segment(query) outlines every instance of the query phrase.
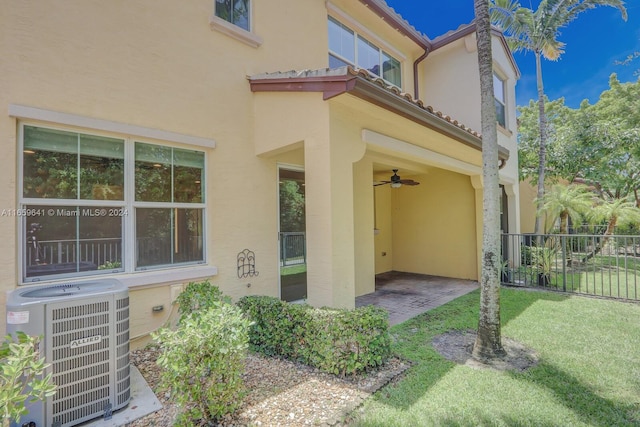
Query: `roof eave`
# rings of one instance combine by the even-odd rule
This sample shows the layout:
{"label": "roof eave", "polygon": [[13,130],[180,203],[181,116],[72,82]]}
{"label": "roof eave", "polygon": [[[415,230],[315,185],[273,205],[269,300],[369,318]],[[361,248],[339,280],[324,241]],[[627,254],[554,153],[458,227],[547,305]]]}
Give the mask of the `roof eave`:
{"label": "roof eave", "polygon": [[[357,79],[353,88],[348,93],[386,109],[421,125],[437,131],[470,147],[478,150],[482,150],[482,140],[480,135],[469,131],[461,127],[456,122],[445,116],[440,116],[438,112],[430,112],[428,107],[424,109],[417,105],[382,88],[375,83],[362,79]],[[509,150],[501,146],[499,148],[499,159],[508,159],[510,154]]]}
{"label": "roof eave", "polygon": [[414,28],[392,9],[387,5],[385,1],[377,0],[359,0],[362,3],[395,29],[410,39],[421,47],[426,50],[431,50],[431,43],[429,39]]}
{"label": "roof eave", "polygon": [[[374,81],[370,81],[356,74],[304,77],[262,78],[250,78],[251,92],[322,92],[325,100],[347,93],[390,111],[414,122],[443,134],[474,149],[482,150],[482,140],[479,134],[461,125],[456,121],[438,112],[434,112],[430,107],[423,107],[420,101],[414,102],[410,99],[405,99],[411,95],[402,96],[386,89]],[[499,158],[505,160],[509,158],[509,149],[499,146]]]}
{"label": "roof eave", "polygon": [[324,101],[338,95],[351,91],[356,82],[356,76],[350,75],[340,75],[336,76],[297,77],[267,78],[250,78],[251,92],[322,92]]}

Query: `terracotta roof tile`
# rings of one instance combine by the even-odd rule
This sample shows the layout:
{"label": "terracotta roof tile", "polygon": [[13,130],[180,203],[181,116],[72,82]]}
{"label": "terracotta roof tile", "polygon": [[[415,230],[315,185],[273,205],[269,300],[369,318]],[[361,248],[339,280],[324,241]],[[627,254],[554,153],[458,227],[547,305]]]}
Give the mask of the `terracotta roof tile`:
{"label": "terracotta roof tile", "polygon": [[413,98],[411,94],[406,92],[402,92],[397,86],[391,85],[386,82],[381,78],[373,76],[368,71],[364,69],[348,66],[340,68],[342,69],[346,68],[347,73],[363,78],[371,82],[375,83],[398,96],[428,112],[462,129],[476,137],[481,138],[481,134],[479,132],[475,131],[440,111],[436,110],[431,106],[425,106],[422,100]]}
{"label": "terracotta roof tile", "polygon": [[289,79],[322,78],[339,77],[348,75],[363,79],[408,102],[418,107],[426,113],[446,122],[460,129],[477,138],[481,138],[481,134],[440,111],[436,110],[431,105],[425,105],[423,101],[418,99],[414,99],[410,93],[403,92],[397,86],[389,84],[381,78],[373,75],[365,69],[350,66],[340,67],[341,68],[329,69],[330,68],[311,70],[293,70],[284,72],[280,71],[267,73],[262,73],[249,77],[249,81],[270,80],[285,80]]}

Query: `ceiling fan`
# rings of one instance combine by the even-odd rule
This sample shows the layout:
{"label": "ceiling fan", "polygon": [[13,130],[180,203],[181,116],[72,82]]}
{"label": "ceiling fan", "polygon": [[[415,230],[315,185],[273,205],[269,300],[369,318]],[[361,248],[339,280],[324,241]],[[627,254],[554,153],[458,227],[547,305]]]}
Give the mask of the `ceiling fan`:
{"label": "ceiling fan", "polygon": [[390,184],[392,188],[398,188],[403,185],[407,185],[412,186],[419,185],[419,182],[409,179],[402,179],[397,173],[399,169],[393,169],[394,174],[390,178],[390,180],[386,181],[382,181],[374,184],[374,186],[378,186],[388,184]]}

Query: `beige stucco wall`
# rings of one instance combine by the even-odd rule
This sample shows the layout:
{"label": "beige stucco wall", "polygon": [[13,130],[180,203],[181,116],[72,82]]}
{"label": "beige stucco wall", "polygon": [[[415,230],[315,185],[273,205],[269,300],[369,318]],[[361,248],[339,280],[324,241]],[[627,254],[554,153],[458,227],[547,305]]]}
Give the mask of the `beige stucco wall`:
{"label": "beige stucco wall", "polygon": [[403,271],[467,279],[477,279],[477,274],[475,207],[475,195],[468,176],[433,168],[428,174],[414,177],[422,184],[412,187],[406,186],[391,190],[391,204],[393,232],[393,270]]}
{"label": "beige stucco wall", "polygon": [[[253,33],[264,42],[256,48],[211,28],[212,0],[177,2],[171,0],[112,2],[92,0],[70,0],[63,3],[52,0],[15,2],[0,0],[0,76],[0,141],[5,159],[0,175],[5,186],[0,198],[1,208],[12,209],[18,205],[18,154],[16,133],[20,119],[6,114],[13,104],[79,116],[84,124],[93,119],[215,140],[215,148],[191,147],[207,152],[207,265],[218,270],[209,280],[235,299],[250,294],[278,295],[278,164],[304,167],[306,176],[309,303],[352,308],[355,296],[374,291],[374,274],[392,269],[473,278],[473,249],[476,244],[477,207],[468,177],[481,165],[481,152],[349,94],[325,101],[320,93],[251,93],[247,76],[265,72],[325,68],[327,64],[327,13],[337,17],[403,61],[403,90],[413,92],[412,63],[423,51],[359,2],[351,0],[277,0],[253,3]],[[423,65],[422,97],[453,117],[473,127],[472,86],[459,89],[475,75],[470,54],[455,49],[444,56],[442,67],[430,57]],[[186,282],[206,278],[187,271],[185,279],[166,279],[156,273],[153,283],[131,287],[131,332],[135,345],[143,345],[149,333],[174,316],[172,302]],[[18,285],[18,220],[14,217],[0,217],[0,251],[0,333],[5,329],[4,297]],[[374,226],[374,168],[400,167],[424,183],[392,193],[387,185],[376,190],[376,222]],[[236,273],[236,255],[245,248],[255,251],[258,276],[239,280]],[[441,156],[456,160],[457,173],[442,169]],[[434,230],[430,224],[444,224],[445,220],[454,219],[453,231]],[[512,180],[512,161],[503,172],[505,182]],[[97,132],[118,137],[132,136],[118,131]],[[76,130],[94,134],[90,126],[80,125]],[[450,72],[457,65],[463,66],[459,74]],[[24,123],[56,125],[32,120]],[[163,306],[165,310],[153,313],[155,306]],[[440,80],[447,73],[455,80]],[[144,278],[145,272],[129,275]],[[166,143],[161,137],[150,142]],[[169,141],[170,145],[192,147]]]}
{"label": "beige stucco wall", "polygon": [[[537,183],[532,183],[530,179],[527,179],[519,183],[520,193],[520,207],[522,226],[522,233],[533,233],[535,228],[536,205],[535,201],[537,198]],[[553,228],[553,220],[549,221],[549,219],[543,214],[541,218],[540,227],[541,232],[545,233],[549,232],[549,228]],[[549,190],[549,186],[545,186],[545,193]],[[567,181],[561,181],[561,183],[568,185]]]}
{"label": "beige stucco wall", "polygon": [[[277,158],[256,157],[254,128],[254,95],[250,91],[247,76],[267,71],[326,67],[327,58],[326,23],[327,9],[324,1],[279,0],[277,5],[253,2],[254,32],[265,41],[257,49],[210,28],[209,20],[213,12],[213,2],[201,0],[185,3],[166,0],[114,2],[74,0],[63,3],[52,1],[3,2],[0,18],[0,76],[0,137],[5,161],[0,169],[0,178],[5,185],[0,200],[2,208],[15,208],[17,201],[17,119],[6,115],[10,104],[21,105],[215,140],[216,148],[207,150],[207,263],[219,270],[210,280],[234,299],[251,293],[278,295],[277,192]],[[172,293],[169,286],[153,286],[148,288],[131,288],[132,314],[132,336],[141,335],[161,325],[171,308]],[[0,265],[0,333],[5,327],[4,300],[6,292],[15,288],[19,280],[17,266],[18,220],[14,217],[2,217],[0,221],[2,259]],[[240,280],[236,274],[236,254],[245,248],[255,251],[259,276]],[[298,127],[296,122],[283,120],[281,116],[270,125],[277,132]],[[153,315],[151,307],[164,304],[165,311]],[[297,156],[283,155],[282,161],[301,159],[302,151]],[[314,37],[291,37],[290,34],[314,34]],[[296,19],[283,19],[283,11],[288,15]],[[78,129],[91,133],[91,129]]]}
{"label": "beige stucco wall", "polygon": [[375,236],[375,273],[378,274],[393,270],[393,234],[391,204],[391,187],[387,185],[375,187],[376,228],[378,230]]}
{"label": "beige stucco wall", "polygon": [[[477,241],[475,192],[471,184],[470,175],[480,170],[481,155],[479,151],[463,145],[415,123],[353,97],[343,96],[331,100],[331,113],[332,139],[346,145],[363,139],[363,130],[393,141],[389,147],[367,140],[367,154],[354,167],[354,208],[356,257],[355,261],[356,295],[374,291],[373,274],[395,270],[473,279],[477,277],[476,245]],[[414,177],[423,184],[416,187],[406,187],[391,190],[389,186],[375,187],[375,225],[379,232],[374,235],[373,191],[372,180],[388,179],[388,174],[381,176],[372,173],[372,162],[379,169],[399,167],[404,178]],[[448,171],[434,166],[440,153],[446,154],[468,168],[467,174]],[[415,151],[405,152],[393,147],[394,143],[403,144]],[[441,226],[450,220],[451,227],[445,231]],[[345,182],[342,187],[348,188],[349,184]]]}
{"label": "beige stucco wall", "polygon": [[373,168],[372,161],[366,158],[354,164],[354,227],[355,249],[355,295],[358,296],[375,291],[375,278],[376,268],[374,236],[374,188],[372,184]]}
{"label": "beige stucco wall", "polygon": [[533,233],[535,226],[535,206],[534,201],[537,196],[537,189],[528,182],[530,181],[524,181],[519,184],[520,190],[520,196],[521,228],[523,233]]}
{"label": "beige stucco wall", "polygon": [[[472,128],[481,131],[480,114],[480,87],[475,34],[471,34],[437,50],[428,56],[421,68],[424,74],[420,82],[422,96],[426,103]],[[517,75],[511,64],[508,54],[499,38],[494,35],[492,41],[492,49],[495,71],[505,81],[506,113],[506,128],[498,127],[498,143],[509,150],[510,157],[506,164],[500,171],[500,183],[505,186],[508,202],[509,232],[514,233],[520,232],[521,210],[517,154],[516,90]]]}

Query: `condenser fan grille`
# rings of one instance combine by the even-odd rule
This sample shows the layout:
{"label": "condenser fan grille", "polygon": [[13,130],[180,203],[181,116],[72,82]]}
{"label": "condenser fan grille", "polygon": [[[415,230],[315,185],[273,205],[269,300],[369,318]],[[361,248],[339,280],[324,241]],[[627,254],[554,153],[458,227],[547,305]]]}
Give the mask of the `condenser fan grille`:
{"label": "condenser fan grille", "polygon": [[[48,305],[51,332],[45,335],[49,342],[47,348],[51,350],[53,379],[58,391],[52,398],[54,425],[65,425],[100,416],[109,403],[110,381],[109,331],[113,312],[113,301],[106,298],[102,301],[95,301],[85,304],[70,306],[66,303],[52,304]],[[97,343],[86,345],[81,341],[89,337],[94,339]]]}
{"label": "condenser fan grille", "polygon": [[52,319],[48,326],[46,347],[50,355],[53,380],[57,387],[57,392],[50,401],[53,425],[65,426],[72,425],[101,416],[113,409],[126,405],[130,398],[129,341],[129,297],[114,300],[108,297],[101,297],[85,304],[75,304],[71,306],[66,302],[47,304],[48,318]]}

